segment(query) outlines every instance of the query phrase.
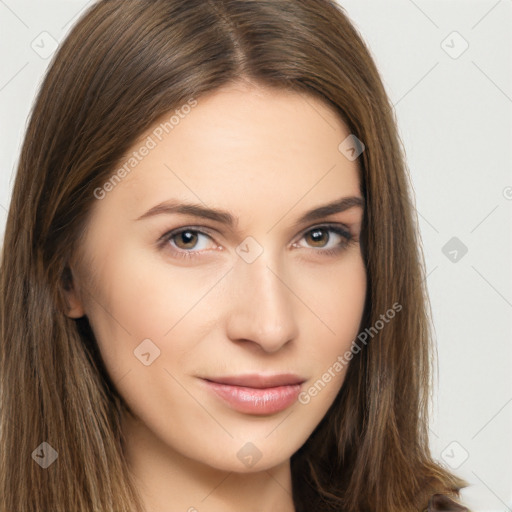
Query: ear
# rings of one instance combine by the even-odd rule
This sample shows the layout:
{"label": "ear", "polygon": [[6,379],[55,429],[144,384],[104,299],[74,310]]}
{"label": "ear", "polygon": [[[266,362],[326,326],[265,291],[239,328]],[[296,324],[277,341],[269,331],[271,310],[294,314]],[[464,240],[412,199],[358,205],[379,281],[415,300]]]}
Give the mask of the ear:
{"label": "ear", "polygon": [[65,297],[68,304],[68,308],[65,314],[71,318],[79,318],[84,316],[85,314],[82,303],[78,294],[71,269],[69,266],[66,266],[62,278],[62,286]]}

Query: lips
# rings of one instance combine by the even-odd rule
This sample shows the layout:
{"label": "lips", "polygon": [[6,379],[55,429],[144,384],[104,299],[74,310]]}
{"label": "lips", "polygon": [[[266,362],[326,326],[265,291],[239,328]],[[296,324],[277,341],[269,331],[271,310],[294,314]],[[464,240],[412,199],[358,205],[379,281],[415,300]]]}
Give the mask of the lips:
{"label": "lips", "polygon": [[206,387],[231,408],[239,412],[248,414],[261,415],[275,414],[288,408],[297,400],[304,379],[292,374],[281,374],[272,376],[258,375],[246,375],[210,378],[203,378]]}
{"label": "lips", "polygon": [[282,374],[270,376],[255,374],[245,375],[225,377],[209,378],[204,379],[209,381],[234,386],[239,386],[259,389],[290,385],[300,384],[304,383],[304,379],[292,374]]}

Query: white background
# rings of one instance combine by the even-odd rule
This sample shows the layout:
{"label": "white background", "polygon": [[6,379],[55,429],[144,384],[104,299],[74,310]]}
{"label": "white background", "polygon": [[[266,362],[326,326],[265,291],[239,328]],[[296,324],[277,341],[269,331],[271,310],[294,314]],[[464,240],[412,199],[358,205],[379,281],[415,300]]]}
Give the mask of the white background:
{"label": "white background", "polygon": [[[512,208],[511,137],[512,98],[511,61],[512,0],[467,1],[387,0],[353,0],[340,2],[368,44],[380,70],[386,88],[393,103],[412,178],[425,258],[439,360],[438,383],[434,392],[431,427],[431,447],[436,458],[472,484],[462,495],[474,511],[512,511],[512,345],[511,212]],[[2,63],[0,67],[0,233],[2,239],[15,168],[29,110],[50,58],[53,40],[61,41],[83,8],[92,3],[81,0],[52,1],[0,0],[0,47]],[[443,248],[454,236],[456,245]],[[461,244],[468,248],[462,256]]]}

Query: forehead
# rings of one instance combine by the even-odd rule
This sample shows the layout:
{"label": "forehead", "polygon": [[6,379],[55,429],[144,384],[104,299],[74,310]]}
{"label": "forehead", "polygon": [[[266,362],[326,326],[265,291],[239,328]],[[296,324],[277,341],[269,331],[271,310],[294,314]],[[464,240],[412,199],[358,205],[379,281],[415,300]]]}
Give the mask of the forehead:
{"label": "forehead", "polygon": [[272,89],[241,86],[229,86],[199,98],[187,108],[174,110],[165,115],[141,135],[119,164],[130,170],[107,196],[108,201],[117,201],[134,214],[170,198],[178,198],[242,210],[244,205],[259,210],[272,204],[281,206],[277,211],[304,198],[304,205],[319,198],[331,200],[344,195],[356,195],[359,191],[358,161],[351,161],[339,150],[339,145],[350,133],[336,112],[321,100],[308,94]]}

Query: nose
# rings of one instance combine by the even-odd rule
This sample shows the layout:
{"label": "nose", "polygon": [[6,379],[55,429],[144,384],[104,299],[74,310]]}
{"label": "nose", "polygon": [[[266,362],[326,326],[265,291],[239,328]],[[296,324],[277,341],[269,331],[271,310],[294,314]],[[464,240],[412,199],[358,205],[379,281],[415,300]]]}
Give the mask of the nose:
{"label": "nose", "polygon": [[297,325],[293,306],[294,294],[283,273],[273,269],[277,266],[271,262],[268,253],[264,252],[254,262],[248,263],[242,260],[238,260],[230,277],[231,281],[229,289],[230,298],[227,325],[227,336],[234,342],[244,342],[256,345],[265,352],[271,353],[276,352],[297,336]]}

